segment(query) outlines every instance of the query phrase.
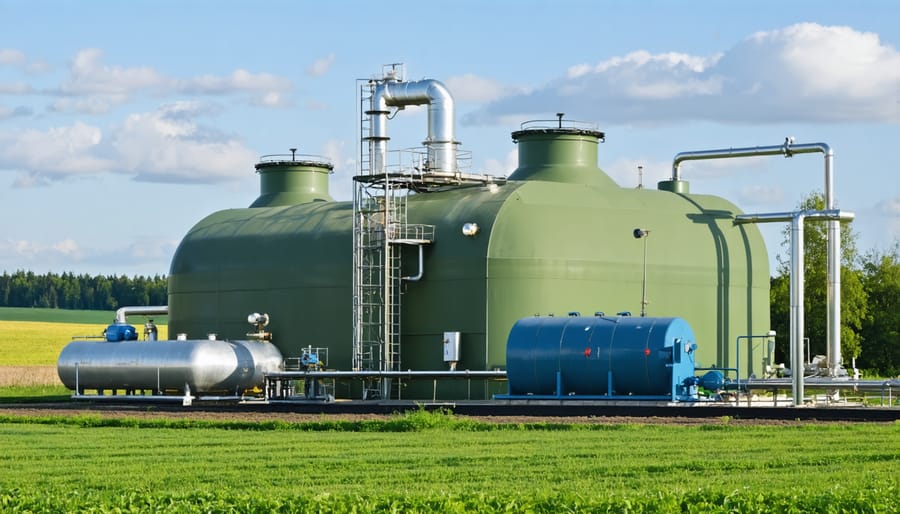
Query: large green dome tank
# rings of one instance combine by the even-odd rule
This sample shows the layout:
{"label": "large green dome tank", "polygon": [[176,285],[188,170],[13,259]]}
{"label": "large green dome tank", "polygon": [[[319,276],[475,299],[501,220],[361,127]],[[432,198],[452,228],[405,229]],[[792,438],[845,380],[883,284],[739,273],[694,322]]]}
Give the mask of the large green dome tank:
{"label": "large green dome tank", "polygon": [[[515,320],[532,315],[631,311],[635,316],[641,311],[644,250],[646,244],[646,315],[684,318],[694,329],[698,342],[697,366],[729,367],[735,364],[734,345],[737,336],[769,331],[769,268],[765,246],[757,228],[731,222],[740,211],[730,202],[713,196],[688,194],[686,182],[658,190],[620,188],[597,167],[597,145],[604,135],[592,129],[527,127],[513,134],[518,145],[519,166],[506,183],[464,187],[412,195],[408,200],[408,222],[435,225],[434,242],[424,247],[423,278],[402,284],[401,370],[446,370],[442,355],[443,332],[461,332],[461,356],[457,369],[505,369],[506,338]],[[274,342],[286,357],[298,357],[305,346],[329,347],[329,368],[351,370],[353,327],[353,208],[351,202],[305,201],[291,205],[260,206],[214,212],[191,229],[175,252],[169,278],[170,333],[185,333],[194,338],[213,331],[226,338],[244,338],[248,312],[269,312]],[[403,275],[415,275],[419,269],[415,247],[403,247]],[[441,398],[467,396],[467,384],[440,385]],[[492,383],[471,391],[475,398],[505,391],[504,384]],[[431,382],[425,387],[409,386],[403,397],[432,397]],[[635,239],[635,228],[650,231],[646,238]]]}

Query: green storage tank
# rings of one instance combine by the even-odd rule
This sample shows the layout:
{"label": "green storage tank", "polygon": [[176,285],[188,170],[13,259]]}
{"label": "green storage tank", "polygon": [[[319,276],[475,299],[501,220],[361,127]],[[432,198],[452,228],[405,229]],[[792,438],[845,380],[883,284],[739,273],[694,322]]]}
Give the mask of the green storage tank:
{"label": "green storage tank", "polygon": [[[506,338],[516,319],[534,315],[631,311],[635,316],[641,311],[643,282],[646,277],[646,315],[684,318],[694,329],[698,342],[697,366],[734,367],[736,337],[769,331],[769,258],[757,227],[732,223],[739,210],[731,203],[715,196],[690,194],[687,182],[661,182],[658,190],[620,188],[597,166],[597,152],[603,133],[588,128],[557,127],[527,126],[512,135],[518,146],[519,166],[506,183],[454,188],[412,195],[408,200],[408,222],[435,226],[434,242],[424,247],[423,278],[402,284],[401,370],[445,370],[442,350],[443,332],[458,331],[462,335],[458,369],[482,370],[505,369]],[[266,174],[293,173],[291,180],[277,180],[271,174],[263,185],[263,196],[250,208],[225,210],[208,216],[189,231],[174,255],[169,278],[170,332],[198,338],[211,331],[224,338],[243,339],[249,328],[245,320],[250,312],[269,312],[274,342],[286,357],[298,357],[306,346],[329,348],[329,368],[351,370],[353,328],[353,203],[329,201],[321,179],[331,165],[309,161],[301,168],[285,163],[267,166]],[[503,383],[467,384],[441,383],[440,398],[485,397],[506,391]],[[417,248],[403,247],[403,275],[418,273]],[[432,397],[432,383],[405,388],[402,397]],[[298,202],[265,202],[265,195]],[[636,240],[636,228],[650,233]],[[300,194],[316,186],[317,195]],[[336,394],[350,395],[349,385]]]}

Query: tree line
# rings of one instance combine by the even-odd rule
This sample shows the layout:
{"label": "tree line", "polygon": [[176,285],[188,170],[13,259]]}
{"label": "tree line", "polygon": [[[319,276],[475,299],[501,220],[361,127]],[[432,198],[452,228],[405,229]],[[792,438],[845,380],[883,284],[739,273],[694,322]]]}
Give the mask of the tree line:
{"label": "tree line", "polygon": [[0,307],[32,307],[93,310],[114,310],[122,306],[167,305],[167,279],[158,275],[152,277],[136,276],[109,276],[66,273],[58,274],[54,273],[40,274],[21,270],[11,274],[4,272],[0,277]]}
{"label": "tree line", "polygon": [[[849,369],[855,360],[857,368],[882,376],[900,376],[900,242],[895,242],[889,251],[872,251],[860,256],[856,247],[856,236],[852,229],[852,223],[841,223],[841,350],[844,367]],[[826,327],[827,307],[827,283],[826,270],[827,252],[826,222],[807,221],[804,228],[805,320],[804,332],[809,341],[810,355],[827,355]],[[777,273],[771,280],[770,303],[772,328],[776,331],[776,358],[785,363],[789,351],[790,323],[790,261],[780,258]],[[814,193],[800,203],[799,210],[824,210],[825,204],[822,194]],[[790,226],[784,230],[784,246],[790,248]]]}

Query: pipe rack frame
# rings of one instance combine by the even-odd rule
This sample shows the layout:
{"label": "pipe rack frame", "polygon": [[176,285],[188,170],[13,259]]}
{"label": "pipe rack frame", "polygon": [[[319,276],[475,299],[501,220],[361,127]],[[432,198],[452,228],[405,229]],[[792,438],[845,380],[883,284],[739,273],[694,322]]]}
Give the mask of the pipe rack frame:
{"label": "pipe rack frame", "polygon": [[803,404],[804,388],[802,363],[804,359],[803,341],[804,337],[804,286],[805,280],[804,257],[804,220],[809,219],[827,220],[834,223],[842,221],[852,221],[855,217],[854,213],[837,210],[826,210],[822,211],[809,210],[802,211],[741,215],[735,216],[734,224],[781,222],[791,222],[791,227],[790,304],[790,354],[793,377],[792,395],[794,407]]}
{"label": "pipe rack frame", "polygon": [[[680,165],[683,161],[780,155],[789,158],[796,154],[819,153],[824,154],[824,190],[826,210],[835,210],[834,185],[834,151],[828,144],[822,142],[802,144],[794,144],[794,138],[788,136],[782,145],[749,147],[679,152],[673,159],[671,180],[676,183],[681,180]],[[842,365],[840,327],[841,321],[840,286],[840,237],[839,220],[829,220],[827,231],[827,331],[828,349],[827,354],[829,373],[837,377]]]}

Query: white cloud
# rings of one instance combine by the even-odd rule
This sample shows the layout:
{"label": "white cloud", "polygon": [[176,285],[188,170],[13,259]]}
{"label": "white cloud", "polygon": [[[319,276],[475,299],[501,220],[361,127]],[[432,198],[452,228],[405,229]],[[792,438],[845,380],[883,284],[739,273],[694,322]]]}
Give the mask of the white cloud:
{"label": "white cloud", "polygon": [[466,75],[450,77],[444,81],[456,101],[478,103],[489,102],[505,96],[522,92],[522,89],[505,85],[495,80],[477,76],[473,74],[464,74]]}
{"label": "white cloud", "polygon": [[180,241],[176,239],[153,237],[142,237],[138,240],[126,243],[121,246],[84,247],[71,238],[67,238],[54,242],[34,240],[0,240],[0,269],[39,269],[63,271],[71,270],[76,263],[80,269],[93,268],[92,274],[145,274],[147,269],[166,270],[172,256]]}
{"label": "white cloud", "polygon": [[80,255],[80,250],[76,242],[70,238],[58,242],[52,245],[52,249],[64,255],[73,256]]}
{"label": "white cloud", "polygon": [[24,189],[49,186],[50,182],[47,177],[39,175],[33,172],[29,173],[22,173],[18,175],[12,183],[12,187],[15,189]]}
{"label": "white cloud", "polygon": [[29,85],[23,82],[14,82],[12,83],[0,83],[0,95],[20,95],[29,94],[33,92],[33,88]]}
{"label": "white cloud", "polygon": [[164,86],[168,80],[156,70],[149,67],[134,67],[130,68],[104,65],[100,62],[104,52],[99,49],[85,49],[78,52],[72,60],[69,79],[61,85],[61,90],[64,94],[81,95],[100,95],[123,96],[134,91]]}
{"label": "white cloud", "polygon": [[216,183],[247,176],[256,161],[256,154],[239,139],[210,128],[198,122],[199,118],[217,113],[218,107],[196,102],[178,102],[162,106],[156,111],[129,115],[120,125],[113,128],[105,137],[101,129],[81,122],[68,126],[53,127],[43,131],[0,132],[0,169],[6,168],[21,173],[13,184],[17,187],[35,187],[76,176],[90,176],[106,173],[119,173],[132,176],[135,180],[180,183]]}
{"label": "white cloud", "polygon": [[14,49],[8,49],[0,48],[0,66],[12,66],[21,69],[30,74],[36,74],[43,73],[49,70],[50,66],[46,62],[39,60],[29,61],[26,56],[22,51]]}
{"label": "white cloud", "polygon": [[132,261],[143,262],[159,261],[168,262],[173,255],[175,250],[180,243],[179,239],[155,238],[142,238],[140,241],[131,243],[125,248],[113,254],[119,260],[121,260],[121,255],[128,255]]}
{"label": "white cloud", "polygon": [[246,175],[256,161],[256,155],[237,138],[225,135],[197,123],[193,118],[206,112],[207,107],[193,102],[181,102],[164,106],[155,112],[132,114],[115,130],[110,143],[119,171],[134,175],[137,180],[160,182],[184,182],[207,183],[233,179]]}
{"label": "white cloud", "polygon": [[115,106],[123,103],[128,100],[128,95],[105,95],[101,96],[77,97],[69,97],[58,99],[47,106],[47,109],[52,112],[61,112],[72,111],[84,114],[101,114],[106,113]]}
{"label": "white cloud", "polygon": [[213,95],[226,95],[238,93],[244,93],[250,96],[252,104],[269,107],[280,107],[289,106],[290,102],[287,95],[293,87],[291,80],[269,73],[255,73],[239,68],[227,76],[219,77],[208,75],[175,82],[175,91],[181,93]]}
{"label": "white cloud", "polygon": [[74,175],[91,174],[110,170],[113,162],[101,156],[97,152],[102,141],[101,129],[79,122],[69,126],[52,127],[44,131],[34,130],[0,133],[0,168],[7,168],[27,174],[27,177],[20,177],[15,183],[20,187],[39,185],[49,179],[56,179]]}
{"label": "white cloud", "polygon": [[258,97],[252,102],[253,104],[268,107],[278,107],[291,104],[286,99],[284,95],[278,92],[272,92],[264,93],[262,96]]}
{"label": "white cloud", "polygon": [[319,77],[327,74],[335,60],[335,53],[331,53],[327,56],[316,60],[307,68],[306,73],[308,76]]}
{"label": "white cloud", "polygon": [[512,148],[503,159],[486,159],[484,166],[484,173],[495,176],[509,176],[514,170],[518,168],[518,148]]}
{"label": "white cloud", "polygon": [[26,57],[24,53],[18,50],[0,48],[0,65],[23,66],[26,62]]}
{"label": "white cloud", "polygon": [[238,92],[247,92],[264,95],[273,92],[286,92],[292,87],[291,80],[268,73],[253,73],[243,69],[239,69],[226,76],[205,75],[183,80],[174,81],[174,90],[184,93],[220,95]]}
{"label": "white cloud", "polygon": [[790,120],[796,122],[845,122],[859,121],[900,123],[900,110],[896,106],[900,82],[900,52],[873,33],[860,32],[848,27],[833,27],[804,23],[776,30],[753,34],[721,54],[698,56],[672,52],[656,54],[638,51],[592,64],[574,64],[561,76],[531,91],[505,95],[464,120],[468,123],[498,123],[511,115],[521,118],[549,112],[563,112],[608,123],[657,122],[682,122],[688,120],[771,122]]}
{"label": "white cloud", "polygon": [[191,95],[246,95],[250,104],[268,107],[282,107],[290,105],[288,94],[293,86],[289,79],[268,73],[254,73],[244,69],[237,69],[227,75],[219,76],[210,74],[184,78],[172,78],[151,67],[146,66],[128,67],[103,64],[103,51],[99,49],[83,49],[76,53],[71,63],[69,76],[57,89],[46,92],[62,97],[51,104],[50,109],[54,111],[73,111],[92,114],[104,113],[129,100],[135,95],[145,93],[160,95],[184,94]]}
{"label": "white cloud", "polygon": [[[356,160],[352,155],[355,150],[355,144],[347,145],[345,141],[337,140],[329,140],[323,146],[321,151],[323,156],[329,159],[334,165],[334,172],[329,179],[329,192],[334,199],[340,201],[345,201],[352,200],[353,196],[353,183],[352,178],[356,173]],[[348,154],[348,147],[351,148],[349,156]]]}
{"label": "white cloud", "polygon": [[54,243],[49,243],[34,241],[8,239],[0,242],[0,261],[32,261],[36,259],[47,261],[57,261],[61,258],[79,260],[83,257],[83,253],[76,242],[72,239],[68,238]]}
{"label": "white cloud", "polygon": [[32,110],[28,107],[22,106],[18,106],[14,108],[11,108],[0,105],[0,120],[16,117],[25,116],[29,116],[32,114]]}

